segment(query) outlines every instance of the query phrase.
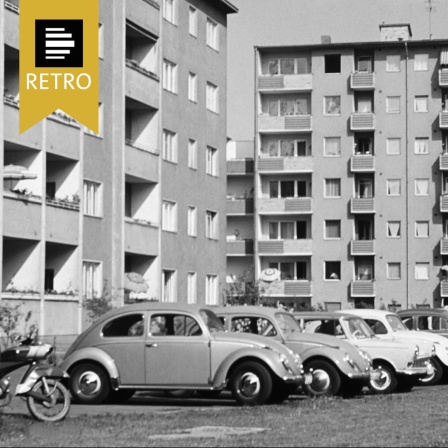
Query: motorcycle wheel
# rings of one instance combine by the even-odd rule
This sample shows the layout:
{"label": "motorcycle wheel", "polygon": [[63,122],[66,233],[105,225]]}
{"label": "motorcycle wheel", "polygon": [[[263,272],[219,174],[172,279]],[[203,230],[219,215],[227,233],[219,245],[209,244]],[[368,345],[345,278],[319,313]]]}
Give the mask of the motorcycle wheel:
{"label": "motorcycle wheel", "polygon": [[49,422],[55,422],[64,419],[68,413],[70,409],[71,402],[69,393],[65,386],[58,381],[50,379],[46,379],[46,383],[48,384],[49,391],[46,391],[45,384],[42,378],[35,383],[32,389],[33,392],[37,392],[49,397],[51,401],[49,402],[40,400],[34,397],[30,396],[27,397],[27,403],[30,413],[38,420]]}

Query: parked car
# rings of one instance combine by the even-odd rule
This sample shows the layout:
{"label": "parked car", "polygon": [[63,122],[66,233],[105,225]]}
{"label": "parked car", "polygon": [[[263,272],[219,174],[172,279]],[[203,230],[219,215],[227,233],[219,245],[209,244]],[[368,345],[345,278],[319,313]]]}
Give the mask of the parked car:
{"label": "parked car", "polygon": [[397,314],[409,330],[426,331],[448,338],[448,310],[444,309],[416,308],[418,309],[410,309],[398,311]]}
{"label": "parked car", "polygon": [[431,385],[438,384],[444,376],[448,375],[448,339],[441,336],[427,332],[410,330],[405,326],[397,314],[389,311],[369,309],[346,310],[352,314],[361,317],[366,321],[376,335],[382,339],[394,339],[407,340],[417,344],[423,349],[423,344],[429,344],[433,352],[433,356],[431,361],[433,368],[432,374],[420,380],[422,384]]}
{"label": "parked car", "polygon": [[70,390],[75,402],[87,404],[97,404],[109,399],[116,401],[127,401],[135,391],[152,390],[173,390],[186,389],[211,392],[229,389],[238,404],[262,404],[269,400],[276,401],[286,398],[291,389],[300,386],[304,380],[301,358],[278,342],[258,336],[226,333],[220,321],[214,313],[208,309],[189,305],[149,302],[122,307],[107,313],[79,336],[68,350],[61,365],[70,375]]}
{"label": "parked car", "polygon": [[369,387],[372,392],[386,394],[396,391],[410,391],[418,381],[432,371],[432,366],[429,361],[431,353],[421,353],[418,345],[409,341],[403,340],[388,341],[377,338],[367,324],[362,318],[345,313],[317,312],[298,312],[293,315],[304,328],[305,332],[328,334],[347,341],[356,347],[365,351],[371,356],[374,369],[381,373],[370,380]]}
{"label": "parked car", "polygon": [[312,335],[304,333],[292,314],[276,308],[251,306],[214,307],[215,312],[222,321],[229,332],[258,334],[280,342],[285,345],[299,355],[303,361],[305,372],[312,372],[313,378],[311,383],[302,385],[302,389],[310,396],[333,395],[339,394],[346,395],[354,395],[367,385],[373,373],[369,356],[365,353],[359,351],[346,342],[327,335]]}

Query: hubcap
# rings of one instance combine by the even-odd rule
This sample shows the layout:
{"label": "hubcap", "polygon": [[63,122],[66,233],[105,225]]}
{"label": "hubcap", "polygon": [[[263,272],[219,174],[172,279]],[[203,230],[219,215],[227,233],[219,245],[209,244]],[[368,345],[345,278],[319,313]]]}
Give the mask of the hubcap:
{"label": "hubcap", "polygon": [[99,391],[101,386],[101,382],[100,378],[96,373],[91,371],[88,371],[83,373],[80,377],[79,382],[80,391],[85,395],[94,395]]}
{"label": "hubcap", "polygon": [[383,390],[387,389],[390,385],[392,380],[390,376],[387,372],[380,368],[380,370],[379,368],[380,375],[379,379],[372,381],[371,380],[371,384],[375,389],[379,390]]}
{"label": "hubcap", "polygon": [[240,381],[239,388],[242,394],[247,397],[252,397],[258,395],[260,391],[261,387],[260,381],[257,375],[251,372],[249,372],[242,375]]}
{"label": "hubcap", "polygon": [[435,365],[428,361],[428,364],[431,364],[432,368],[432,374],[430,374],[420,380],[423,383],[427,383],[431,381],[432,381],[436,374],[436,369]]}
{"label": "hubcap", "polygon": [[314,371],[313,372],[313,380],[311,386],[315,391],[320,392],[327,390],[330,388],[331,380],[329,374],[324,370],[318,369]]}

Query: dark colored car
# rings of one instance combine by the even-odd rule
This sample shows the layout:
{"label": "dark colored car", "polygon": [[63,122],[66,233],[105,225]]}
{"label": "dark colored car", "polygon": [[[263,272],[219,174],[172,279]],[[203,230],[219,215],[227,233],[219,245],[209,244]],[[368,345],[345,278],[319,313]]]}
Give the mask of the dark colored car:
{"label": "dark colored car", "polygon": [[442,309],[418,308],[416,309],[411,309],[399,311],[398,314],[407,328],[411,330],[424,331],[428,331],[448,338],[448,310]]}

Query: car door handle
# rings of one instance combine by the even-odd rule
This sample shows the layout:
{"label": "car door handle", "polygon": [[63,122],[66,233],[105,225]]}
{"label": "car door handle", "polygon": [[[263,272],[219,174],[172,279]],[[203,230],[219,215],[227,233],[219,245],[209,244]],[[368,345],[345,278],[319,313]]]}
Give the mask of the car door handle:
{"label": "car door handle", "polygon": [[153,343],[151,344],[147,344],[147,347],[152,348],[157,348],[158,344],[157,343]]}

